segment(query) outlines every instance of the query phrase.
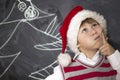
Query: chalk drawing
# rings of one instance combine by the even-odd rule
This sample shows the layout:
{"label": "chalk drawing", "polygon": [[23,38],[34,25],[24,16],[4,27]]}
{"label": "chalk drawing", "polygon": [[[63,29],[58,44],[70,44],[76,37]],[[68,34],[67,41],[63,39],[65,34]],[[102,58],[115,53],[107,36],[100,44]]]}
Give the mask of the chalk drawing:
{"label": "chalk drawing", "polygon": [[[0,50],[2,50],[8,43],[12,38],[18,28],[21,23],[22,21],[22,23],[26,23],[30,25],[30,27],[31,27],[35,30],[44,34],[57,40],[58,41],[52,41],[51,43],[47,43],[47,42],[44,44],[41,43],[39,44],[34,45],[33,47],[38,50],[61,50],[61,38],[59,33],[55,35],[53,35],[56,30],[60,25],[60,24],[55,25],[56,21],[57,21],[57,17],[56,14],[48,13],[38,8],[37,7],[35,4],[33,4],[31,0],[25,0],[27,1],[31,4],[29,5],[28,6],[25,2],[25,1],[16,0],[20,3],[18,4],[16,4],[16,1],[13,5],[11,9],[11,10],[8,15],[0,24],[1,25],[6,25],[10,23],[17,23],[17,24],[8,38],[2,45],[1,47],[0,45]],[[46,31],[43,31],[37,28],[30,23],[30,21],[32,21],[44,18],[50,17],[51,16],[55,16],[45,30]],[[45,75],[40,73],[42,71],[43,71],[49,75],[51,74],[47,71],[48,68],[52,68],[52,69],[56,66],[52,66],[58,63],[56,62],[58,61],[54,61],[54,62],[47,66],[37,71],[33,72],[32,71],[30,75],[27,76],[30,77],[33,79],[38,80],[42,80],[46,77]],[[0,78],[5,74],[10,67],[19,56],[19,55],[23,53],[20,50],[19,52],[11,55],[2,55],[1,54],[0,59],[14,57],[14,58],[4,71],[3,71],[1,75],[0,73]],[[14,11],[14,9],[17,7],[20,12],[23,13],[24,17],[22,18],[17,19],[13,20],[8,20],[10,16],[11,16]],[[34,74],[38,74],[43,77],[40,77],[39,78],[34,76],[33,75],[33,74],[36,75]],[[39,13],[45,14],[43,16],[39,16],[41,15]],[[50,46],[52,47],[47,47]]]}

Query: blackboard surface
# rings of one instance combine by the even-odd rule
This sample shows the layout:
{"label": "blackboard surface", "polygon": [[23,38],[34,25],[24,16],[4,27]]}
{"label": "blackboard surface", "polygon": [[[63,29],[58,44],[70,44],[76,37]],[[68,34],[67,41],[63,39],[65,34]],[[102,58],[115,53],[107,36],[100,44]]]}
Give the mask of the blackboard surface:
{"label": "blackboard surface", "polygon": [[[109,40],[112,45],[119,50],[120,50],[120,36],[119,38],[120,30],[120,17],[119,19],[120,10],[119,5],[120,1],[118,0],[0,0],[0,80],[43,80],[49,75],[53,73],[53,68],[58,65],[57,61],[57,57],[58,55],[61,51],[61,38],[59,32],[59,28],[63,20],[69,11],[74,7],[78,5],[82,6],[86,9],[94,10],[98,12],[103,15],[107,19],[108,25],[108,32]],[[69,47],[67,51],[73,55],[73,53],[69,51]]]}

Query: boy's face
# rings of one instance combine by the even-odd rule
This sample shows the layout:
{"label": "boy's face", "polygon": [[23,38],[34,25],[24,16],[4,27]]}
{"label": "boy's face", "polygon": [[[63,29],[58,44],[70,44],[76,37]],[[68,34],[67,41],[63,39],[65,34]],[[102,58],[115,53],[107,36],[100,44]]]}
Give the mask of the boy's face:
{"label": "boy's face", "polygon": [[85,50],[85,49],[88,50],[96,50],[100,48],[102,46],[103,42],[102,36],[103,30],[102,28],[98,23],[94,22],[90,24],[88,23],[83,24],[80,28],[78,35],[78,44],[80,49]]}

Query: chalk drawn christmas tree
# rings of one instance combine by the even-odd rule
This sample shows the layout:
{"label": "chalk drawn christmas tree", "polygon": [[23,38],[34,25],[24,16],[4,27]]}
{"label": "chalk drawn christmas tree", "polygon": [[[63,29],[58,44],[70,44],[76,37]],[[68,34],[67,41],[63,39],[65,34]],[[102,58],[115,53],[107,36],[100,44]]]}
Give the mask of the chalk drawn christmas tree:
{"label": "chalk drawn christmas tree", "polygon": [[[56,57],[59,53],[56,54],[56,52],[60,52],[61,50],[61,39],[60,35],[58,31],[61,24],[61,23],[56,13],[49,13],[50,10],[55,12],[55,8],[49,9],[49,12],[48,10],[46,11],[40,9],[34,4],[33,4],[31,0],[19,1],[21,0],[16,0],[11,9],[11,10],[8,15],[0,24],[0,29],[1,33],[6,33],[1,36],[0,35],[1,40],[0,45],[0,61],[1,63],[4,67],[5,68],[0,70],[3,72],[0,72],[0,78],[2,78],[7,72],[10,68],[12,66],[17,66],[16,69],[20,66],[21,66],[20,63],[29,65],[28,70],[31,67],[34,69],[30,71],[29,72],[27,77],[31,78],[33,80],[44,80],[47,76],[51,74],[51,71],[48,70],[53,70],[54,67],[57,66],[57,62],[55,58],[54,60],[53,58],[49,64],[46,64],[48,65],[42,63],[42,57],[45,57],[45,55],[48,55],[47,58],[50,55]],[[22,59],[27,58],[26,56],[28,56],[32,59],[25,59],[29,61],[28,62],[33,61],[32,57],[36,57],[36,63],[35,60],[32,66],[32,63],[27,63]],[[37,53],[32,53],[32,51],[36,52]],[[27,72],[27,68],[25,66],[25,68]],[[23,66],[19,68],[22,69]],[[33,55],[29,55],[29,53],[31,54]],[[42,66],[40,65],[44,65],[44,67]],[[19,63],[19,61],[20,61],[22,62]],[[41,56],[42,54],[43,56]],[[49,58],[48,60],[50,60]],[[19,64],[18,66],[18,62]],[[21,72],[22,74],[22,71]]]}

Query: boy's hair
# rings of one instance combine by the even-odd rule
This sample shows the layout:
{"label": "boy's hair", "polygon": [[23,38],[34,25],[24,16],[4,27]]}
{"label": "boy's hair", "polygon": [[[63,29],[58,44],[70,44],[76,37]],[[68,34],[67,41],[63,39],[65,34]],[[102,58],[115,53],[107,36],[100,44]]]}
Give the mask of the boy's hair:
{"label": "boy's hair", "polygon": [[86,23],[91,24],[95,22],[95,23],[99,24],[95,19],[91,18],[86,18],[86,19],[82,21],[80,26],[82,26]]}

